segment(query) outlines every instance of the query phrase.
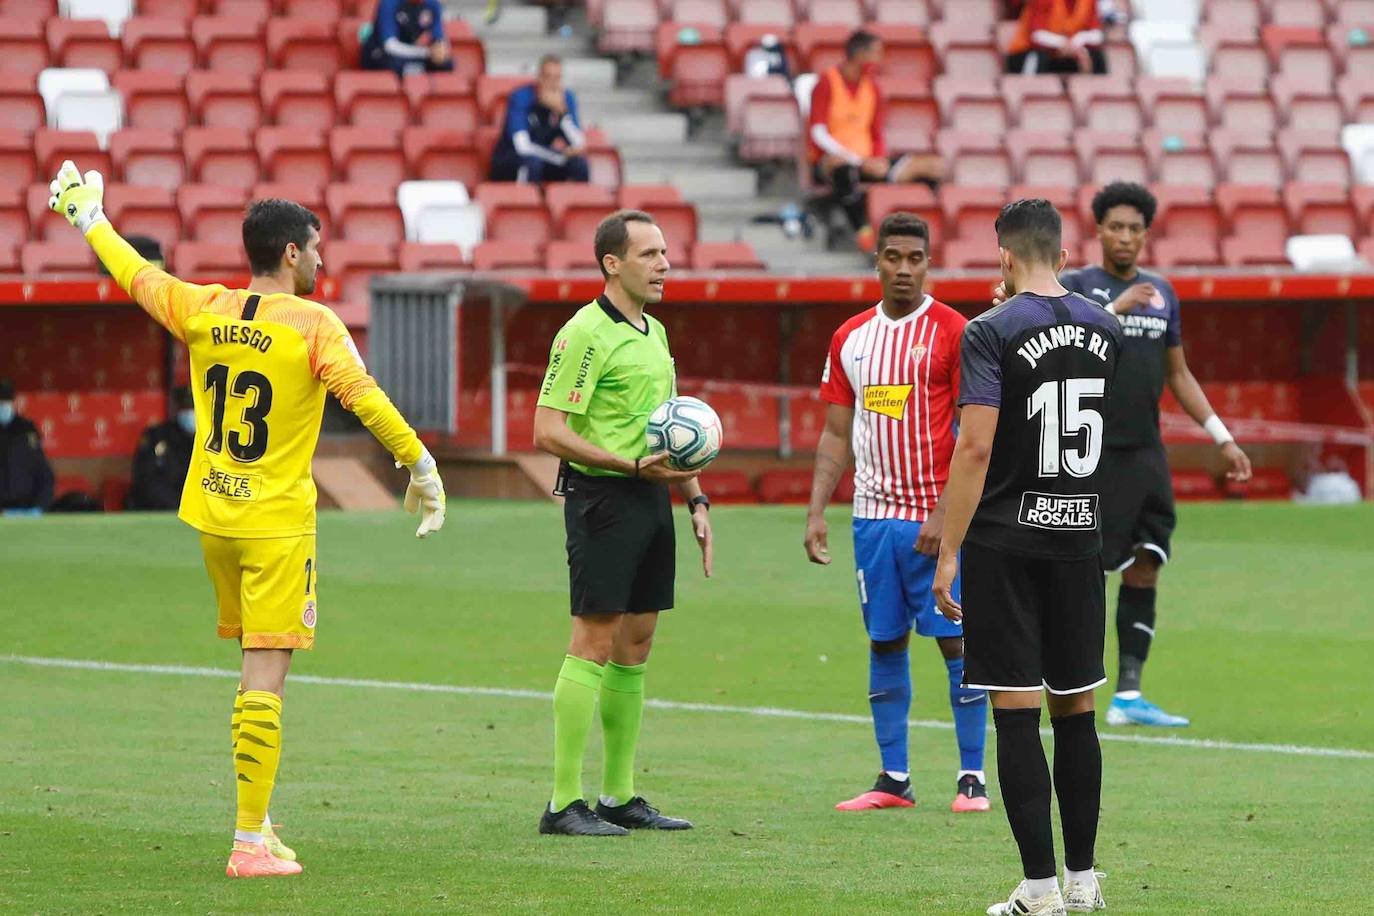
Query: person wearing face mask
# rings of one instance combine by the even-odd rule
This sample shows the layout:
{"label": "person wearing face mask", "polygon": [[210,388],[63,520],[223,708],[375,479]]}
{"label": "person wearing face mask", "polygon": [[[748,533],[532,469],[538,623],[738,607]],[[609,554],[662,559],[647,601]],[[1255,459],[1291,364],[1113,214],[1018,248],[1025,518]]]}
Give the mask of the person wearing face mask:
{"label": "person wearing face mask", "polygon": [[174,415],[166,421],[150,426],[141,436],[133,458],[132,483],[126,502],[127,510],[178,510],[194,444],[195,416],[191,393],[188,388],[180,387],[173,391]]}
{"label": "person wearing face mask", "polygon": [[0,508],[8,514],[41,511],[49,506],[53,498],[54,475],[42,448],[41,434],[33,422],[17,413],[15,401],[15,387],[9,379],[0,380]]}

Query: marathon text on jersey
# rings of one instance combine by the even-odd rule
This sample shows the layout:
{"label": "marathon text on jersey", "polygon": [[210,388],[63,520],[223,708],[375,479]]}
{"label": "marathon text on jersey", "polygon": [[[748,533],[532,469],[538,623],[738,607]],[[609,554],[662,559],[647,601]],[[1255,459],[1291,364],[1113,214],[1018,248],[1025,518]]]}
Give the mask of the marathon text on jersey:
{"label": "marathon text on jersey", "polygon": [[1063,495],[1030,491],[1023,493],[1018,520],[1021,524],[1038,528],[1060,530],[1094,530],[1097,526],[1097,512],[1098,494]]}
{"label": "marathon text on jersey", "polygon": [[1045,330],[1026,340],[1016,351],[1027,363],[1031,368],[1035,368],[1046,353],[1059,348],[1070,346],[1087,350],[1105,363],[1108,359],[1108,341],[1096,331],[1089,332],[1083,325],[1056,325]]}
{"label": "marathon text on jersey", "polygon": [[1154,315],[1127,314],[1120,317],[1123,331],[1127,337],[1147,337],[1152,340],[1156,340],[1165,333],[1168,327],[1168,318]]}
{"label": "marathon text on jersey", "polygon": [[264,353],[268,351],[272,343],[272,337],[263,333],[260,329],[245,325],[237,324],[211,327],[211,340],[213,345],[238,344],[250,347]]}

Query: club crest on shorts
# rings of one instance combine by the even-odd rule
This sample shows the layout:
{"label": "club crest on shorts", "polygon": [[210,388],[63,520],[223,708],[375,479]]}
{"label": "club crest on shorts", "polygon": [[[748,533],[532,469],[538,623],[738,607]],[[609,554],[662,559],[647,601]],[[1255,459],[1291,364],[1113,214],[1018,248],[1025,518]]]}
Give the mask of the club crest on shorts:
{"label": "club crest on shorts", "polygon": [[302,615],[302,624],[308,628],[315,628],[317,617],[316,601],[311,599],[306,602]]}

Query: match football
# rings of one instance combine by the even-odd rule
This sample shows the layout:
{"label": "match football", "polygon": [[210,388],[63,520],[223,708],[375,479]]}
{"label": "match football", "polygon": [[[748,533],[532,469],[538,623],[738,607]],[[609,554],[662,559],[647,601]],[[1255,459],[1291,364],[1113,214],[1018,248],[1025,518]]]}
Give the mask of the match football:
{"label": "match football", "polygon": [[0,913],[574,914],[1023,916],[1366,913],[1374,861],[1374,133],[1374,0],[0,0]]}

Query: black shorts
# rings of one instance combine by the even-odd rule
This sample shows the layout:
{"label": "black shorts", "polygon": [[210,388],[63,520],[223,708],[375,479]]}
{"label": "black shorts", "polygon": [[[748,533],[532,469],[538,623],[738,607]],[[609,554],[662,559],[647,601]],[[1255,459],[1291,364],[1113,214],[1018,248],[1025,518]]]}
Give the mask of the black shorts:
{"label": "black shorts", "polygon": [[978,689],[1016,691],[1039,691],[1044,687],[1056,694],[1074,694],[1095,688],[1106,681],[1103,659],[1105,632],[1105,582],[1097,556],[1068,561],[1016,555],[965,541],[961,557],[961,572],[965,663],[964,686]]}
{"label": "black shorts", "polygon": [[572,615],[665,611],[673,606],[675,575],[675,538],[668,487],[635,478],[595,477],[569,472],[564,506]]}
{"label": "black shorts", "polygon": [[1169,561],[1171,536],[1176,524],[1172,481],[1163,444],[1136,448],[1104,448],[1099,468],[1101,491],[1102,568],[1108,571],[1120,570],[1131,564],[1138,549],[1143,548],[1155,553],[1161,564]]}
{"label": "black shorts", "polygon": [[[813,164],[812,174],[814,182],[819,186],[832,185],[833,174],[824,168],[822,161],[819,160]],[[894,155],[887,157],[889,162],[889,177],[891,172],[906,155]],[[872,181],[865,178],[864,181]],[[852,166],[849,168],[858,168]]]}

